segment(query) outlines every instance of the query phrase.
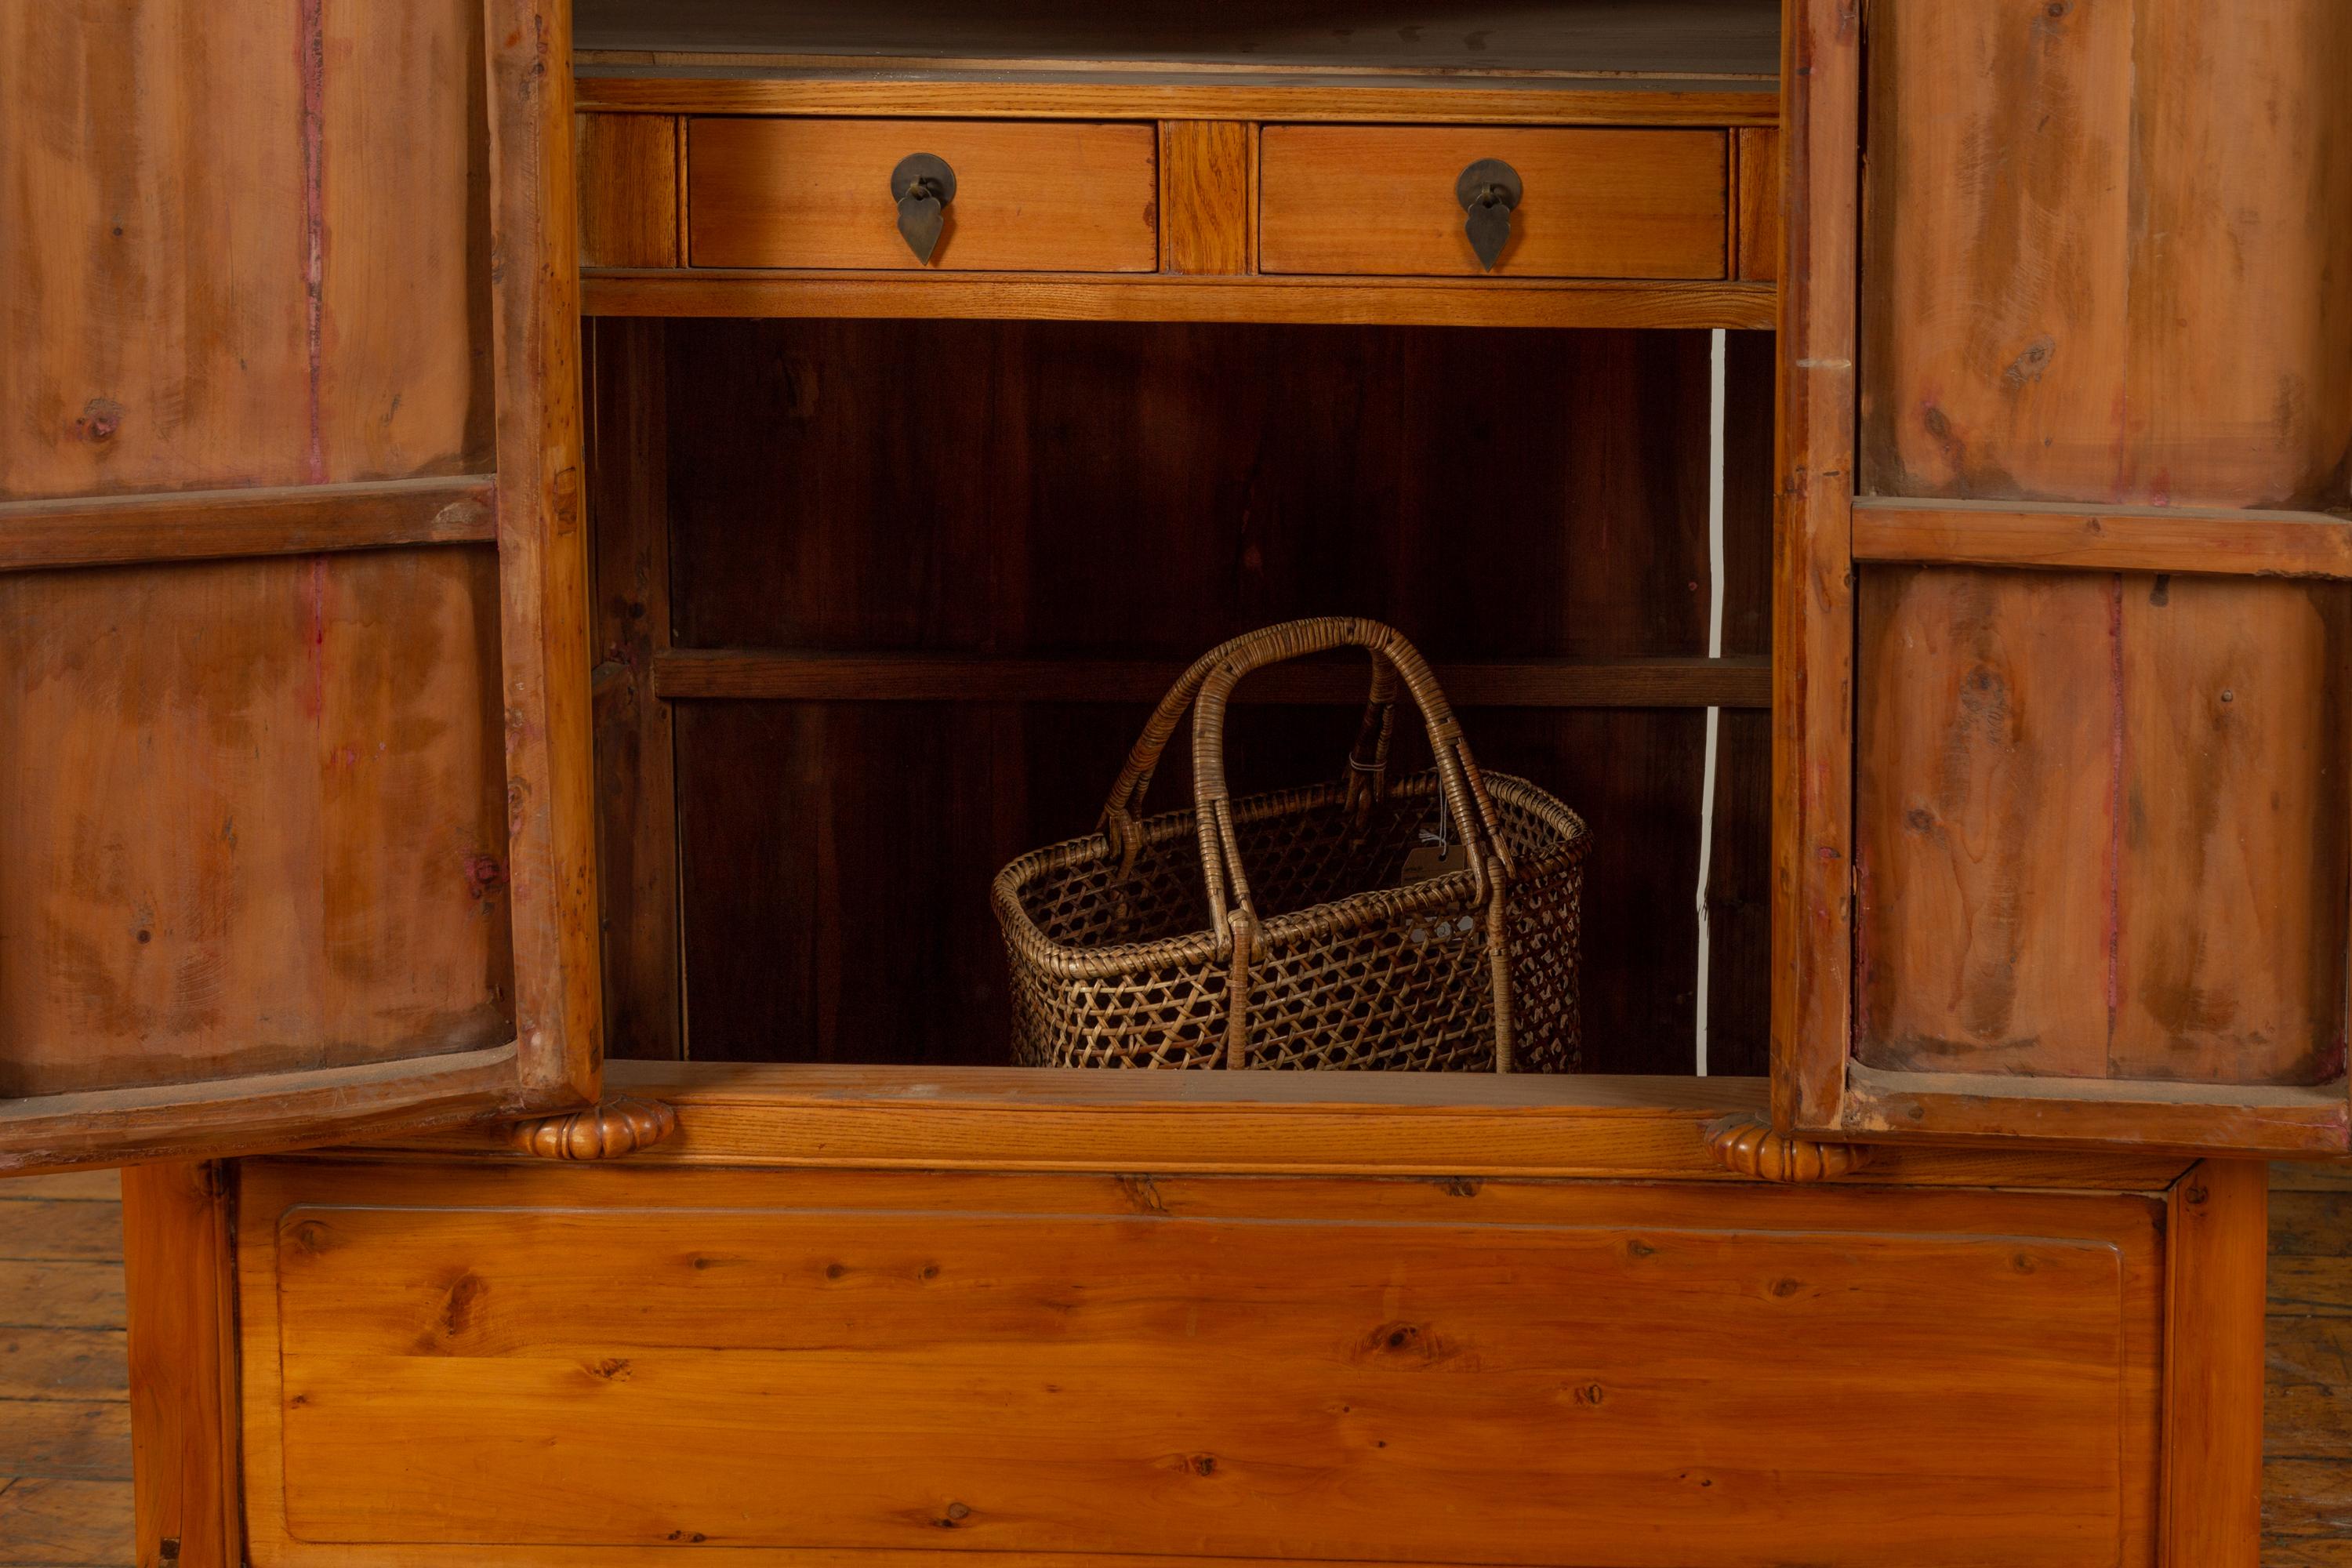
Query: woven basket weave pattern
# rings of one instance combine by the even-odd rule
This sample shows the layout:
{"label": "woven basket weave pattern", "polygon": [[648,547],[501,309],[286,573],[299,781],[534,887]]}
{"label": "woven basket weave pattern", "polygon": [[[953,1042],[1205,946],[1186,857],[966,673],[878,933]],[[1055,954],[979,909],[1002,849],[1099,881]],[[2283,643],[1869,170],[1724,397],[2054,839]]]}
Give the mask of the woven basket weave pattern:
{"label": "woven basket weave pattern", "polygon": [[[1438,824],[1443,791],[1435,772],[1392,780],[1367,810],[1352,809],[1343,783],[1234,800],[1228,811],[1259,924],[1245,975],[1246,1064],[1252,1068],[1489,1071],[1496,1069],[1496,973],[1480,882],[1465,868],[1403,885],[1405,858]],[[1016,1062],[1039,1066],[1202,1068],[1228,1064],[1232,945],[1205,926],[1208,898],[1195,809],[1145,820],[1125,876],[1112,837],[1101,834],[1031,853],[1004,869],[995,889],[1012,965]],[[1570,1072],[1581,1067],[1578,994],[1581,870],[1590,837],[1577,816],[1527,781],[1489,773],[1480,793],[1491,805],[1496,847],[1508,861],[1503,920],[1516,1070]],[[1453,863],[1464,864],[1457,829]]]}

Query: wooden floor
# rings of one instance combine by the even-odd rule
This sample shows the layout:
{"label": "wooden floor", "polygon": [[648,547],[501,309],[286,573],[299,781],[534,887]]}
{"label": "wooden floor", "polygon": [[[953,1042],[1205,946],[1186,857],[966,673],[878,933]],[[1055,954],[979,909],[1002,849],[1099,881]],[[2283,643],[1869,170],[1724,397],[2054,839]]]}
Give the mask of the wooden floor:
{"label": "wooden floor", "polygon": [[[129,1568],[133,1559],[118,1183],[110,1173],[0,1182],[0,1568]],[[2278,1166],[2273,1179],[2264,1562],[2268,1568],[2352,1568],[2352,1172]]]}

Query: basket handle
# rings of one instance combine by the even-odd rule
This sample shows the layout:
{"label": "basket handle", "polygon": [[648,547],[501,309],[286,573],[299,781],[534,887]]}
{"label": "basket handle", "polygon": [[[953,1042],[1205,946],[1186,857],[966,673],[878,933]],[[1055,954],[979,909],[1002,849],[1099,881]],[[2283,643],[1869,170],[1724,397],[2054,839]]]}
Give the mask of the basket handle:
{"label": "basket handle", "polygon": [[[1245,913],[1254,928],[1258,922],[1234,833],[1223,754],[1223,721],[1230,692],[1244,675],[1272,664],[1346,646],[1363,647],[1374,655],[1376,701],[1383,674],[1400,679],[1422,712],[1446,808],[1460,832],[1480,904],[1486,904],[1510,869],[1495,809],[1449,704],[1423,656],[1399,633],[1382,624],[1355,617],[1323,617],[1286,623],[1236,638],[1213,655],[1194,704],[1193,731],[1196,817],[1211,914],[1221,948],[1230,939],[1233,914]],[[1384,765],[1385,723],[1381,745]]]}
{"label": "basket handle", "polygon": [[[1119,858],[1119,881],[1129,876],[1141,844],[1141,808],[1165,749],[1212,671],[1245,645],[1285,628],[1278,626],[1230,640],[1202,656],[1173,683],[1147,723],[1111,790],[1098,822],[1111,853]],[[1392,729],[1397,671],[1380,649],[1367,646],[1371,658],[1370,686],[1362,720],[1348,760],[1346,808],[1363,821],[1384,794],[1386,768]]]}

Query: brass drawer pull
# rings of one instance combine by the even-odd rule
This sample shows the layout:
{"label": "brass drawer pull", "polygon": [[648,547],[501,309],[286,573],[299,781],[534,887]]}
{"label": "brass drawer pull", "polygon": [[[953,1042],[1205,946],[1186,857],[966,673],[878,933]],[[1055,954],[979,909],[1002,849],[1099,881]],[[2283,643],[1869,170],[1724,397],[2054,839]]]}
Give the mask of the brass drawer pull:
{"label": "brass drawer pull", "polygon": [[929,265],[943,233],[946,208],[954,197],[957,184],[953,170],[946,161],[930,153],[916,153],[900,160],[890,178],[891,195],[897,205],[898,230],[919,263]]}
{"label": "brass drawer pull", "polygon": [[1468,165],[1457,179],[1455,195],[1465,214],[1465,232],[1483,270],[1492,271],[1510,237],[1512,213],[1523,197],[1523,185],[1517,172],[1500,159],[1481,159]]}

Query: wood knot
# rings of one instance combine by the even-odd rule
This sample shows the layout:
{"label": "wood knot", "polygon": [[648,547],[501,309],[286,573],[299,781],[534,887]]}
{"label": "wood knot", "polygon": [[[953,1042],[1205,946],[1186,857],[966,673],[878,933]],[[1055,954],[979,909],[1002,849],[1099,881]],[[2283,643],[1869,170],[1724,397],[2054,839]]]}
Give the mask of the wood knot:
{"label": "wood knot", "polygon": [[124,406],[110,397],[92,397],[72,426],[77,438],[92,443],[101,443],[110,439],[119,432],[125,415]]}
{"label": "wood knot", "polygon": [[518,1122],[509,1129],[511,1146],[523,1152],[543,1158],[560,1160],[599,1160],[618,1158],[659,1142],[677,1129],[675,1110],[661,1101],[617,1096],[582,1110]]}
{"label": "wood knot", "polygon": [[1873,1154],[1867,1145],[1822,1142],[1778,1131],[1752,1114],[1724,1118],[1709,1125],[1703,1134],[1720,1164],[1738,1174],[1769,1182],[1794,1184],[1838,1179],[1866,1167]]}

